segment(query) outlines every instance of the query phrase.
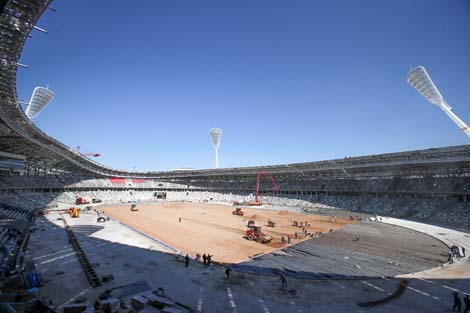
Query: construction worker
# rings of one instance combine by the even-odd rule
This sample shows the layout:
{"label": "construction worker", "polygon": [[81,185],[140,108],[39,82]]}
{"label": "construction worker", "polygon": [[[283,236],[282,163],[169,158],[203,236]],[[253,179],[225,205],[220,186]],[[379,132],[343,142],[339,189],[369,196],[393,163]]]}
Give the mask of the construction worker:
{"label": "construction worker", "polygon": [[465,308],[464,309],[464,313],[468,313],[470,310],[470,299],[469,295],[466,295],[464,299]]}
{"label": "construction worker", "polygon": [[279,281],[281,282],[281,287],[280,287],[281,289],[286,288],[287,288],[287,282],[285,277],[282,273],[278,273],[279,278],[280,277]]}
{"label": "construction worker", "polygon": [[230,276],[231,270],[228,266],[225,271],[226,279],[229,280]]}
{"label": "construction worker", "polygon": [[[457,312],[461,312],[461,299],[458,293],[457,292],[453,292],[454,304],[452,310],[453,308],[453,312]],[[456,310],[457,308],[457,311]]]}
{"label": "construction worker", "polygon": [[189,267],[189,256],[190,255],[186,254],[185,259],[185,266],[188,267]]}

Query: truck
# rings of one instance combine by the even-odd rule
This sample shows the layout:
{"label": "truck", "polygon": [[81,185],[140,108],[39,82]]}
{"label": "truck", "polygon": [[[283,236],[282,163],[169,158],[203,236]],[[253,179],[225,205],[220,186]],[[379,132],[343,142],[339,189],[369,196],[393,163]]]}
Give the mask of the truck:
{"label": "truck", "polygon": [[75,204],[78,205],[85,204],[89,204],[89,200],[88,202],[85,198],[81,197],[77,197],[79,198],[76,198],[76,200]]}

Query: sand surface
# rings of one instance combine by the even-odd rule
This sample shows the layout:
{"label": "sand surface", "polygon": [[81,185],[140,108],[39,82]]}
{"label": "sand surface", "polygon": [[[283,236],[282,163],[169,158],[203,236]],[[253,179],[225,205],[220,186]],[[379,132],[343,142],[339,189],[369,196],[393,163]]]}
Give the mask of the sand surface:
{"label": "sand surface", "polygon": [[[244,208],[245,214],[242,218],[231,213],[236,208],[231,206],[203,203],[175,202],[156,202],[149,204],[138,204],[138,212],[130,211],[130,204],[101,206],[98,210],[103,210],[106,214],[147,234],[193,257],[198,253],[202,255],[204,253],[214,255],[213,260],[225,263],[234,263],[243,261],[256,254],[267,253],[287,246],[287,244],[281,244],[281,236],[287,237],[289,233],[293,238],[296,231],[299,235],[299,239],[292,239],[291,245],[306,240],[301,234],[303,229],[292,226],[294,221],[310,223],[311,226],[306,228],[309,233],[321,232],[325,233],[339,228],[352,222],[345,219],[337,218],[335,223],[333,218],[322,216],[264,209]],[[256,224],[262,226],[262,232],[274,238],[269,244],[256,243],[243,238],[248,220],[255,220]],[[269,219],[277,223],[274,228],[266,226]]]}

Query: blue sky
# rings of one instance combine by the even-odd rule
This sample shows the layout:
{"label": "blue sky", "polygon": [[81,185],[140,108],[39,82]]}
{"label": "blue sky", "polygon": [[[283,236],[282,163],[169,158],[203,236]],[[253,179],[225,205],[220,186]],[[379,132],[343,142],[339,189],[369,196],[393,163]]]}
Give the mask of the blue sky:
{"label": "blue sky", "polygon": [[178,167],[211,168],[215,164],[209,133],[211,127],[220,127],[224,131],[219,155],[221,167],[279,164],[464,144],[470,142],[439,109],[430,104],[406,83],[405,78],[411,64],[425,66],[446,99],[457,114],[470,123],[470,2],[465,0],[362,0],[297,1],[247,0],[183,1],[179,0],[101,1],[79,1],[53,1],[57,13],[47,11],[37,24],[50,32],[46,35],[35,31],[25,46],[20,62],[28,64],[30,69],[18,69],[18,88],[19,98],[28,99],[34,87],[48,85],[56,92],[56,98],[35,121],[42,130],[71,147],[80,145],[83,152],[98,152],[102,154],[98,161],[116,168],[144,170],[166,170]]}

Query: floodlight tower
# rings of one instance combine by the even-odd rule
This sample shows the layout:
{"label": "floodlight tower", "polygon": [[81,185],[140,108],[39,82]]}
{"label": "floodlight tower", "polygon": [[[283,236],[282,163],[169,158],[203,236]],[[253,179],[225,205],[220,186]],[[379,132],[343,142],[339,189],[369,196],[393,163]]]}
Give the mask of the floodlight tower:
{"label": "floodlight tower", "polygon": [[470,129],[456,114],[452,112],[450,105],[445,101],[424,67],[420,66],[417,66],[409,72],[406,79],[408,83],[420,93],[430,102],[436,105],[449,116],[449,117],[466,135],[470,137]]}
{"label": "floodlight tower", "polygon": [[214,149],[215,149],[215,160],[216,168],[219,168],[218,157],[218,148],[220,147],[220,143],[222,134],[222,129],[218,128],[212,128],[210,131],[210,133]]}

